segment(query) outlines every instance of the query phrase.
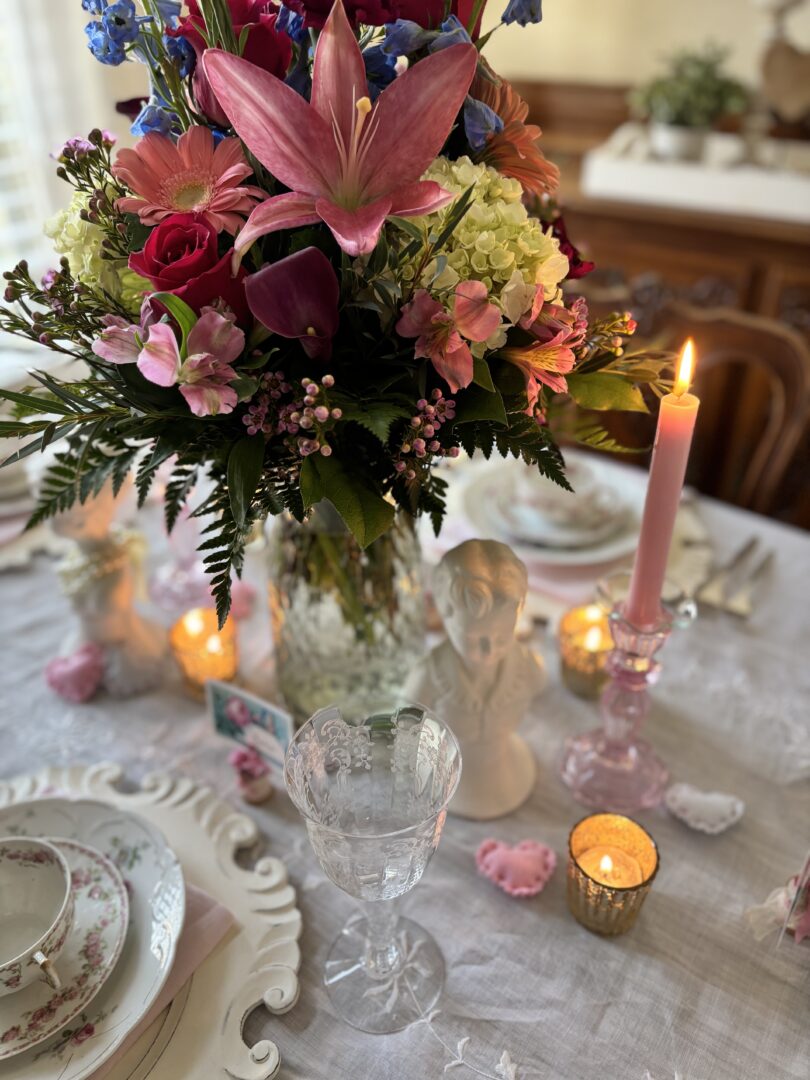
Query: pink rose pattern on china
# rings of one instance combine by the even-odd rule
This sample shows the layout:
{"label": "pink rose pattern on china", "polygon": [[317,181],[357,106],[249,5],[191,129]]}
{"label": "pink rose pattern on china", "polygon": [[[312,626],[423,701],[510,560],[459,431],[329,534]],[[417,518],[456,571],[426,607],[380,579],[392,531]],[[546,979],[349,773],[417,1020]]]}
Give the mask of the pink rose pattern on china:
{"label": "pink rose pattern on china", "polygon": [[[81,891],[86,890],[88,898],[101,905],[97,918],[87,930],[80,950],[81,964],[80,974],[67,985],[52,994],[45,1004],[21,1016],[19,1022],[0,1033],[0,1045],[15,1042],[19,1051],[63,1027],[70,1018],[70,1004],[80,998],[87,1000],[107,977],[106,960],[110,942],[103,932],[115,922],[122,898],[108,888],[109,878],[101,862],[95,863],[95,859],[88,851],[85,857],[94,859],[93,867],[83,866],[72,872],[71,879],[72,897],[74,901]],[[59,1042],[41,1053],[60,1053],[67,1045],[78,1045],[92,1037],[101,1015],[92,1023],[83,1012],[77,1027],[63,1030]],[[124,862],[139,858],[139,854],[122,847],[117,854],[124,854]]]}

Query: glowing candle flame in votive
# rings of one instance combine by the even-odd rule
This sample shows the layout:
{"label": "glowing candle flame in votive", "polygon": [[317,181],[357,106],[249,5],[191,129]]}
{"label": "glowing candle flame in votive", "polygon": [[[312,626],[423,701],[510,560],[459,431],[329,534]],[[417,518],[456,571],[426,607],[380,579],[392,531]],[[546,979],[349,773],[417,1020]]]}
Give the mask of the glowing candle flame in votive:
{"label": "glowing candle flame in votive", "polygon": [[602,856],[599,865],[600,871],[606,874],[610,874],[613,870],[613,861],[610,855],[606,854]]}
{"label": "glowing candle flame in votive", "polygon": [[183,619],[183,625],[190,635],[199,636],[204,629],[204,620],[199,610],[195,609],[187,613]]}
{"label": "glowing candle flame in votive", "polygon": [[584,636],[583,641],[584,648],[589,652],[597,652],[601,648],[602,642],[602,629],[598,626],[593,626],[588,630]]}
{"label": "glowing candle flame in votive", "polygon": [[221,639],[215,635],[211,635],[206,642],[206,649],[209,653],[218,654],[223,651],[223,645]]}
{"label": "glowing candle flame in votive", "polygon": [[674,394],[678,397],[682,396],[689,388],[693,377],[696,355],[695,345],[692,338],[688,338],[684,344],[680,354],[677,369],[677,374],[673,390]]}

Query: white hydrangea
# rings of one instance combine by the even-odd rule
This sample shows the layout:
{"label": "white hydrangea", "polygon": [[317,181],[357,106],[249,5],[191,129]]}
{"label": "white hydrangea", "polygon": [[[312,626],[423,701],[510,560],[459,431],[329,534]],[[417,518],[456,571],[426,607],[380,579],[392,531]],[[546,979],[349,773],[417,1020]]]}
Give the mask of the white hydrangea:
{"label": "white hydrangea", "polygon": [[129,268],[123,260],[112,260],[101,258],[101,247],[105,235],[100,227],[82,219],[81,212],[88,208],[89,194],[75,191],[70,204],[45,222],[44,229],[45,235],[52,240],[56,254],[67,256],[72,276],[92,288],[102,288],[129,310],[137,313],[141,304],[144,292],[151,289],[150,283]]}
{"label": "white hydrangea", "polygon": [[[569,270],[568,258],[559,251],[559,242],[534,218],[529,215],[522,201],[523,190],[518,180],[503,176],[491,166],[473,163],[467,156],[454,161],[439,156],[422,178],[435,181],[446,190],[460,195],[474,184],[472,204],[443,248],[441,262],[435,258],[423,271],[419,284],[437,295],[452,289],[461,280],[479,279],[488,287],[491,300],[499,305],[505,316],[505,324],[513,324],[531,307],[537,285],[543,285],[544,299],[554,301],[561,297],[560,285]],[[412,220],[418,226],[427,226],[433,232],[439,231],[452,208],[451,204],[441,211]],[[413,280],[418,264],[413,263],[403,269],[405,280]],[[496,347],[506,335],[503,327],[497,331],[489,348]]]}

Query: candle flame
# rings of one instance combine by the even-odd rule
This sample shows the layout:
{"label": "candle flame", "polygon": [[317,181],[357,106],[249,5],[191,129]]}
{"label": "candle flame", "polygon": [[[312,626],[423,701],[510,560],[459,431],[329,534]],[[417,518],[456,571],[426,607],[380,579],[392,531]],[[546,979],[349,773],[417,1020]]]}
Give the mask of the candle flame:
{"label": "candle flame", "polygon": [[204,620],[201,613],[198,609],[194,609],[186,614],[183,618],[183,626],[190,635],[197,636],[204,630]]}
{"label": "candle flame", "polygon": [[597,604],[590,604],[585,607],[584,612],[586,619],[590,622],[600,622],[603,616],[603,609]]}
{"label": "candle flame", "polygon": [[587,651],[594,652],[598,651],[602,644],[602,631],[600,626],[592,626],[585,634],[583,640],[584,647]]}
{"label": "candle flame", "polygon": [[680,397],[688,390],[691,383],[694,371],[696,355],[695,344],[691,336],[684,344],[679,357],[677,368],[677,373],[674,388],[675,395]]}
{"label": "candle flame", "polygon": [[212,654],[220,654],[223,650],[223,646],[220,638],[216,635],[211,635],[206,642],[206,650]]}
{"label": "candle flame", "polygon": [[602,856],[599,865],[600,871],[604,873],[609,873],[613,871],[614,866],[613,861],[610,855],[606,854]]}

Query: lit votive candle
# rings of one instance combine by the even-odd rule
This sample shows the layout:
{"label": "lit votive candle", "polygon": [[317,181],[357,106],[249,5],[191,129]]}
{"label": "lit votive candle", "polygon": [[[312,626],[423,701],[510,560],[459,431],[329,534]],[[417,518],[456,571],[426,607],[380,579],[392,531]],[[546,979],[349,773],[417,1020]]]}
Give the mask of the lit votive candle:
{"label": "lit votive candle", "polygon": [[235,627],[232,619],[228,619],[222,629],[218,629],[217,613],[211,608],[195,608],[184,614],[172,627],[170,641],[174,656],[185,678],[187,687],[197,696],[201,696],[205,682],[209,679],[231,681],[236,675],[238,658]]}
{"label": "lit votive candle", "polygon": [[570,609],[562,618],[559,627],[559,640],[561,673],[564,683],[573,693],[586,698],[598,698],[606,679],[605,666],[607,657],[613,646],[608,617],[605,611],[596,603]]}
{"label": "lit votive candle", "polygon": [[658,870],[659,860],[657,847],[651,836],[635,821],[618,814],[601,813],[590,815],[575,825],[570,834],[567,892],[569,910],[582,925],[595,932],[608,935],[622,934],[632,927]]}

